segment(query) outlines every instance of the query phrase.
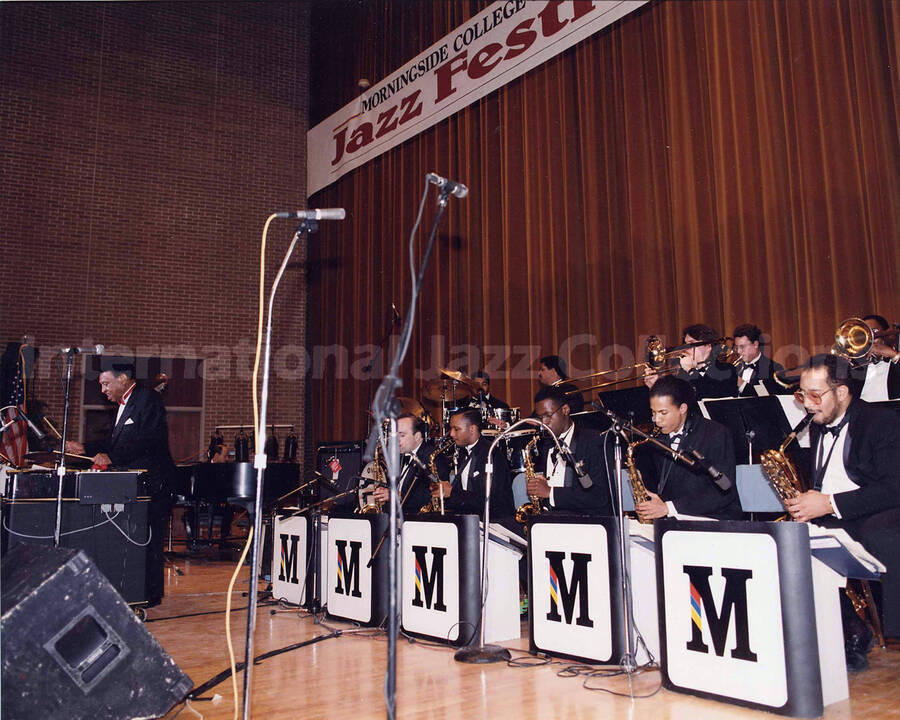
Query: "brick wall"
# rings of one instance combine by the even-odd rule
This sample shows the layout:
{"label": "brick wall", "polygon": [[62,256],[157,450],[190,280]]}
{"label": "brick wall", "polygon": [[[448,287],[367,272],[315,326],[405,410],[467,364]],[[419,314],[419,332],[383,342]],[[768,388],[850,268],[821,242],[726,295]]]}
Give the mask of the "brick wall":
{"label": "brick wall", "polygon": [[[259,249],[262,226],[270,211],[304,208],[308,98],[309,8],[303,2],[191,3],[0,3],[0,253],[5,287],[0,296],[0,339],[4,344],[29,334],[41,353],[35,388],[54,418],[62,418],[62,399],[55,348],[99,342],[118,350],[149,355],[206,357],[205,430],[198,447],[215,424],[252,422],[250,379],[256,333]],[[306,322],[305,245],[300,246],[283,279],[276,304],[269,421],[296,423],[301,440],[304,402],[303,355]],[[271,282],[294,227],[284,220],[270,227],[266,281]],[[76,377],[73,417],[80,417],[80,377]]]}

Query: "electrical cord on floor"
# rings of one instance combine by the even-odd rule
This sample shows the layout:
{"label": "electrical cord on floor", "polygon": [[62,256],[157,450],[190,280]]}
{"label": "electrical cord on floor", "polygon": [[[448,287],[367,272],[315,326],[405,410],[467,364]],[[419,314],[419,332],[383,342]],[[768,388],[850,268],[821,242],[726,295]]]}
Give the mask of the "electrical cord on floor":
{"label": "electrical cord on floor", "polygon": [[[243,661],[235,664],[233,672],[231,667],[223,671],[201,685],[196,687],[188,693],[187,698],[194,701],[209,700],[213,698],[205,698],[201,695],[225,680],[230,676],[235,677],[236,673],[244,670],[245,664]],[[324,640],[343,636],[343,631],[338,631],[324,635],[317,636],[308,640],[265,653],[254,658],[253,663],[257,664],[266,659],[282,653],[297,649],[320,642]]]}
{"label": "electrical cord on floor", "polygon": [[230,666],[230,671],[234,696],[234,720],[238,720],[239,710],[239,697],[237,685],[237,675],[233,645],[231,635],[231,601],[234,585],[248,553],[252,542],[254,530],[251,526],[246,542],[234,571],[229,582],[226,600],[226,613],[225,622],[226,640],[229,654]]}

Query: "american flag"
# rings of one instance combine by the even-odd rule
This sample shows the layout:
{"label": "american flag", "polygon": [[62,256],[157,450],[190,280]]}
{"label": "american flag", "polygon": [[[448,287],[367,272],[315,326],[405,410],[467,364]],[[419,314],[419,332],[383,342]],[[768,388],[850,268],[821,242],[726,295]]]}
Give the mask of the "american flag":
{"label": "american flag", "polygon": [[24,461],[24,457],[28,450],[27,427],[25,420],[18,416],[18,411],[25,412],[26,398],[23,368],[24,360],[20,349],[17,360],[11,390],[7,398],[4,398],[3,406],[13,406],[0,413],[0,419],[4,425],[15,417],[18,417],[2,434],[2,451],[12,464],[20,467]]}

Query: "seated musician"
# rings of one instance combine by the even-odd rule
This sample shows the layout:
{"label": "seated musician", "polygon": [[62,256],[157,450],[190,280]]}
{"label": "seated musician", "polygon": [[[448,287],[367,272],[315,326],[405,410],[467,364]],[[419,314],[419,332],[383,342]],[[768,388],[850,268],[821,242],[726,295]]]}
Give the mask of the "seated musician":
{"label": "seated musician", "polygon": [[773,381],[774,374],[782,372],[785,368],[763,353],[764,341],[762,330],[755,325],[747,323],[737,326],[733,332],[734,345],[741,359],[737,367],[738,396],[745,397],[756,397],[758,393],[755,387],[759,384],[763,384],[770,394],[786,392]]}
{"label": "seated musician", "polygon": [[[849,362],[835,355],[817,355],[810,359],[801,375],[799,394],[807,411],[813,413],[810,436],[813,488],[786,503],[793,518],[798,521],[811,521],[822,526],[843,528],[884,564],[887,571],[882,577],[883,626],[885,637],[900,637],[900,417],[893,411],[871,405],[857,396],[858,382],[853,379]],[[859,671],[867,666],[865,655],[871,643],[871,633],[856,620],[852,610],[844,608],[845,632],[848,668]]]}
{"label": "seated musician", "polygon": [[650,402],[653,421],[662,433],[661,441],[686,456],[697,449],[708,465],[715,468],[732,481],[727,491],[720,488],[707,471],[698,466],[690,467],[653,447],[647,449],[652,452],[656,472],[654,477],[647,475],[644,479],[651,500],[636,505],[636,512],[642,520],[655,519],[678,514],[723,519],[741,519],[742,513],[735,483],[735,458],[731,434],[727,428],[703,417],[696,411],[690,410],[694,396],[692,388],[685,380],[671,376],[663,376],[656,381],[650,391]]}
{"label": "seated musician", "polygon": [[[399,450],[401,454],[401,466],[398,482],[398,490],[403,513],[415,513],[431,502],[430,474],[410,458],[414,455],[427,469],[430,457],[436,448],[433,441],[426,439],[428,429],[425,422],[412,414],[403,414],[398,417],[397,426],[397,437]],[[435,457],[435,466],[438,471],[438,476],[448,480],[450,473],[449,461],[445,454]],[[389,488],[379,487],[375,489],[373,497],[384,509],[389,501]]]}
{"label": "seated musician", "polygon": [[[538,380],[542,387],[554,386],[555,383],[569,379],[563,361],[559,356],[553,355],[541,357],[539,361]],[[584,407],[584,398],[573,383],[561,382],[557,387],[571,393],[568,397],[568,404],[572,413],[577,413],[582,411]]]}
{"label": "seated musician", "polygon": [[[704,344],[686,349],[680,354],[679,361],[680,366],[675,376],[688,382],[694,391],[695,401],[711,398],[734,397],[738,395],[737,374],[734,366],[719,359],[720,346],[716,342],[719,338],[717,331],[707,325],[697,324],[686,327],[682,332],[682,340],[685,345],[700,343]],[[644,383],[652,389],[659,375],[651,371],[645,371]]]}
{"label": "seated musician", "polygon": [[491,381],[489,376],[484,370],[478,370],[471,376],[476,383],[476,391],[470,400],[470,406],[490,410],[495,408],[508,409],[510,406],[505,402],[491,393]]}
{"label": "seated musician", "polygon": [[[437,483],[431,484],[431,497],[439,497],[443,487],[445,510],[450,512],[483,515],[486,485],[486,466],[492,439],[481,435],[481,417],[479,411],[473,408],[463,408],[452,412],[450,419],[450,434],[457,448],[455,471],[452,481],[442,480],[439,487]],[[512,519],[514,512],[509,467],[504,453],[498,448],[492,455],[493,471],[490,504],[491,520]]]}
{"label": "seated musician", "polygon": [[[900,352],[896,349],[897,335],[890,338],[876,338],[871,348],[864,372],[860,373],[863,381],[863,385],[860,395],[861,399],[871,402],[876,402],[900,399]],[[873,331],[885,333],[891,329],[885,318],[880,315],[867,315],[863,319]]]}
{"label": "seated musician", "polygon": [[527,482],[527,495],[540,498],[545,509],[555,510],[595,516],[612,515],[612,506],[602,452],[602,437],[596,431],[578,425],[571,417],[570,399],[559,386],[542,388],[535,396],[535,415],[558,437],[560,444],[569,449],[576,461],[581,462],[586,473],[585,478],[580,478],[573,467],[561,456],[554,442],[548,437],[543,438],[539,445],[538,457],[534,465],[536,476]]}
{"label": "seated musician", "polygon": [[108,436],[100,441],[82,444],[74,441],[66,441],[66,452],[92,456],[95,466],[129,469],[144,469],[148,471],[152,499],[149,510],[152,533],[148,561],[147,595],[151,598],[161,598],[163,593],[163,544],[170,507],[169,489],[175,469],[169,449],[166,413],[162,397],[151,389],[136,384],[134,364],[119,358],[105,359],[98,379],[102,393],[118,407],[116,419]]}

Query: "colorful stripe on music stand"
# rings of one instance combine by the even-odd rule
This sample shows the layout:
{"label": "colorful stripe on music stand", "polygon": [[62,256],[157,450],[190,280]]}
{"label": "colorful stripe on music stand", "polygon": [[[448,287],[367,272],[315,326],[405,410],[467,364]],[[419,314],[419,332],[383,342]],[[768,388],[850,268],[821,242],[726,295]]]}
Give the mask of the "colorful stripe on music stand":
{"label": "colorful stripe on music stand", "polygon": [[699,593],[691,582],[690,587],[691,617],[694,624],[702,631],[702,601]]}
{"label": "colorful stripe on music stand", "polygon": [[550,566],[550,591],[551,599],[552,603],[558,607],[559,603],[558,594],[559,585],[557,576],[552,566]]}
{"label": "colorful stripe on music stand", "polygon": [[422,573],[418,558],[416,558],[415,565],[415,586],[419,595],[423,593],[422,578]]}

